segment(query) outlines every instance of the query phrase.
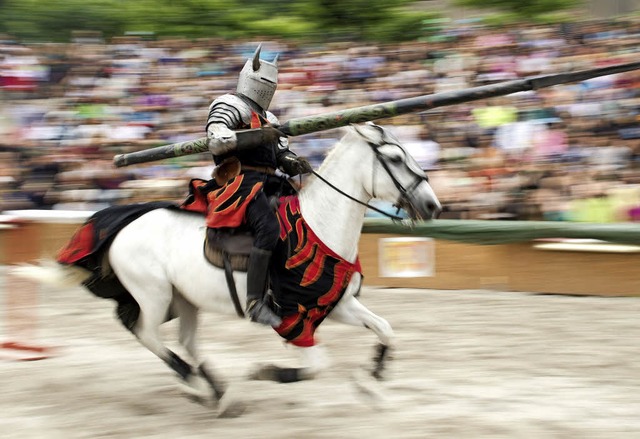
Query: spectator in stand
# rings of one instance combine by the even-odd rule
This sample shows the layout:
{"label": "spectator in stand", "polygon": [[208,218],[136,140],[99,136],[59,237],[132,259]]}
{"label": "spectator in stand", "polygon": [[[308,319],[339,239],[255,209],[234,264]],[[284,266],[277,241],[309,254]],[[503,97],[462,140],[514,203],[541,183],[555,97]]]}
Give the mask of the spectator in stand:
{"label": "spectator in stand", "polygon": [[[164,184],[169,180],[186,181],[191,176],[186,170],[195,162],[205,162],[207,157],[197,156],[174,159],[131,168],[124,182],[113,168],[114,178],[104,175],[113,154],[201,137],[200,121],[206,118],[204,102],[233,89],[246,47],[255,47],[251,41],[170,39],[154,41],[126,36],[107,42],[99,38],[65,43],[0,45],[0,91],[5,105],[0,106],[0,147],[9,152],[14,182],[3,186],[5,199],[25,199],[20,188],[41,190],[28,175],[39,170],[34,159],[63,165],[52,181],[54,193],[81,189],[94,190],[94,181],[57,179],[72,166],[83,162],[87,173],[93,168],[103,183],[98,202],[119,203],[127,199],[109,194],[130,194],[131,179],[137,179],[140,186],[158,184],[154,197],[175,198],[175,185]],[[425,167],[431,167],[430,180],[450,203],[448,215],[472,218],[486,211],[477,201],[485,190],[501,204],[500,209],[520,212],[514,218],[577,218],[570,211],[586,197],[584,193],[539,186],[545,181],[531,177],[551,165],[560,175],[575,175],[585,168],[616,169],[607,186],[597,196],[609,199],[611,187],[622,183],[632,189],[640,184],[630,176],[638,173],[640,150],[640,71],[443,108],[425,113],[429,137],[414,137],[426,123],[422,118],[394,118],[381,121],[407,134],[402,138]],[[636,60],[639,21],[621,20],[575,23],[571,26],[524,25],[500,27],[452,25],[444,40],[427,44],[419,41],[362,47],[347,42],[312,45],[265,41],[264,48],[273,55],[280,52],[281,96],[270,105],[280,120],[443,91],[457,90],[513,78],[597,67]],[[341,132],[334,130],[305,136],[298,143],[317,166]],[[553,212],[541,212],[542,197],[552,198]],[[99,154],[98,160],[87,160],[87,154]],[[623,218],[616,213],[598,218]],[[617,200],[610,209],[622,209]]]}

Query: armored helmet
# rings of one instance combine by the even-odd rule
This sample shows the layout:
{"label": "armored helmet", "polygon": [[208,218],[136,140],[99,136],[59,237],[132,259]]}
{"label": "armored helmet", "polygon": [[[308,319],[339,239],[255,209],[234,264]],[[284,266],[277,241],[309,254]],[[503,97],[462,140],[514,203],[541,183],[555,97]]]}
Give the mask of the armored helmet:
{"label": "armored helmet", "polygon": [[240,73],[237,86],[237,93],[241,94],[252,100],[263,109],[267,109],[272,99],[277,87],[277,78],[278,74],[277,61],[277,54],[273,62],[268,62],[260,59],[261,44],[256,50],[252,58],[248,59]]}

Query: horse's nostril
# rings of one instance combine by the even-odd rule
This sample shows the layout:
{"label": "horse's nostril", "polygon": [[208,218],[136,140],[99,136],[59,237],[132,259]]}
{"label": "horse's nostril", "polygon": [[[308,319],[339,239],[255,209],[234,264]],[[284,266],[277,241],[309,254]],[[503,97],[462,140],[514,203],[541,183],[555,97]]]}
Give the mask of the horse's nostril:
{"label": "horse's nostril", "polygon": [[432,218],[436,218],[440,215],[441,209],[437,203],[433,202],[427,202],[426,206],[427,210],[427,212],[431,213]]}

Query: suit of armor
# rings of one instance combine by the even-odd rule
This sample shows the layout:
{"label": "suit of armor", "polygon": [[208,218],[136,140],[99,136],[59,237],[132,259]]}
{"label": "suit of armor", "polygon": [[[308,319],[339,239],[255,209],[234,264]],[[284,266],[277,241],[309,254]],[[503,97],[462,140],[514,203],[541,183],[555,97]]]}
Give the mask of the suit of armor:
{"label": "suit of armor", "polygon": [[268,178],[276,173],[278,168],[291,176],[311,171],[308,162],[289,151],[287,138],[270,124],[278,125],[278,119],[267,109],[277,85],[277,64],[259,60],[259,47],[253,58],[248,60],[241,72],[236,93],[221,95],[210,104],[206,128],[210,151],[217,166],[213,176],[222,187],[212,192],[207,217],[208,228],[237,227],[245,223],[254,235],[254,244],[250,254],[247,273],[247,313],[253,321],[275,327],[281,325],[281,320],[264,300],[267,284],[270,258],[279,238],[279,223],[276,215],[268,200],[264,188]]}

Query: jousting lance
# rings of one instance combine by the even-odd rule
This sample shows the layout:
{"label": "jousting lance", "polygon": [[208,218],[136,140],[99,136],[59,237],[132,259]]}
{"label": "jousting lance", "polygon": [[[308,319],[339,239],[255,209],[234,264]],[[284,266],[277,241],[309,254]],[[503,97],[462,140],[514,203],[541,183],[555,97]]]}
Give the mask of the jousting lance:
{"label": "jousting lance", "polygon": [[[584,81],[592,78],[636,70],[640,69],[640,61],[604,67],[564,73],[536,76],[521,79],[486,85],[455,91],[427,95],[341,110],[320,115],[309,116],[292,119],[276,127],[287,136],[297,136],[342,127],[347,125],[371,121],[453,105],[526,91],[535,90],[561,84]],[[209,152],[207,138],[203,137],[194,140],[181,142],[124,154],[116,155],[113,160],[115,166],[118,167],[188,155]]]}

